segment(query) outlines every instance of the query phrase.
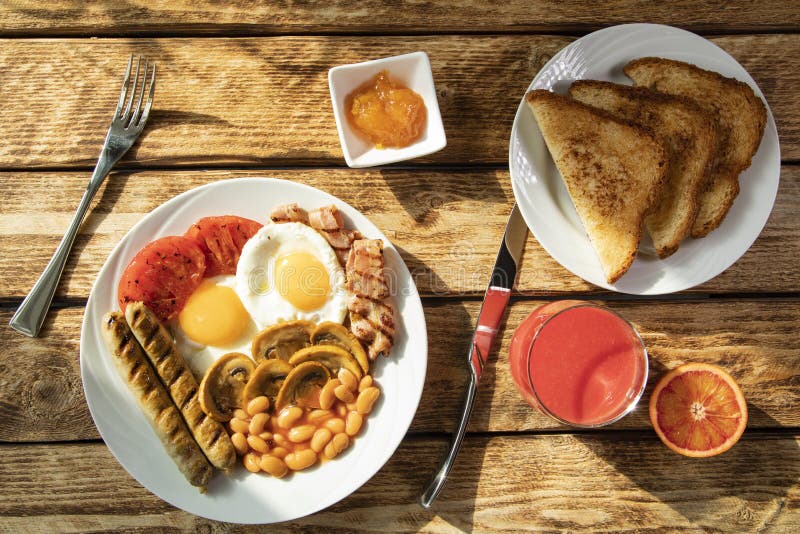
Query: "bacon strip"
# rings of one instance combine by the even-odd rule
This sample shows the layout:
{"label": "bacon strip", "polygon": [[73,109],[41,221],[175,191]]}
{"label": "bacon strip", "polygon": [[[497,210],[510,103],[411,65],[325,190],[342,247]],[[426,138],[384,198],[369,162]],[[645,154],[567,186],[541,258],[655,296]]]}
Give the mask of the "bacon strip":
{"label": "bacon strip", "polygon": [[341,214],[335,205],[328,205],[312,210],[309,214],[309,222],[312,227],[318,230],[341,230],[344,226]]}
{"label": "bacon strip", "polygon": [[355,336],[367,346],[369,358],[374,360],[381,354],[388,355],[392,345],[395,331],[394,310],[389,304],[383,301],[390,293],[384,275],[383,244],[381,240],[358,239],[354,241],[346,263],[347,287],[352,294],[348,302],[348,307],[351,324],[351,330]]}
{"label": "bacon strip", "polygon": [[291,203],[289,204],[279,205],[273,208],[270,213],[270,219],[276,223],[299,222],[308,225],[309,223],[308,215],[304,209],[300,208],[297,203]]}
{"label": "bacon strip", "polygon": [[384,302],[363,298],[353,294],[348,301],[348,309],[352,312],[358,314],[370,322],[370,323],[379,327],[381,331],[390,336],[393,336],[395,332],[395,325],[392,307]]}
{"label": "bacon strip", "polygon": [[347,288],[356,295],[380,301],[389,296],[389,289],[384,277],[383,268],[382,241],[361,239],[354,242],[349,254],[346,266],[347,276]]}
{"label": "bacon strip", "polygon": [[356,337],[367,346],[367,352],[370,360],[374,361],[381,355],[388,356],[393,344],[393,337],[378,329],[366,318],[356,313],[350,312],[351,326],[351,330]]}
{"label": "bacon strip", "polygon": [[343,229],[343,221],[341,213],[335,205],[328,205],[312,210],[309,214],[309,225],[323,235],[334,250],[341,264],[345,265],[351,247],[354,241],[362,237],[358,231]]}
{"label": "bacon strip", "polygon": [[354,294],[363,297],[376,300],[381,300],[389,296],[389,289],[385,281],[381,278],[376,277],[366,273],[362,273],[355,271],[349,271],[347,278],[347,289]]}
{"label": "bacon strip", "polygon": [[355,272],[362,273],[375,277],[383,278],[383,269],[384,263],[382,251],[382,240],[362,240],[356,242],[353,247],[354,253],[352,256],[352,264],[347,267]]}
{"label": "bacon strip", "polygon": [[393,344],[393,338],[381,332],[377,332],[375,337],[369,347],[368,351],[368,355],[373,361],[380,355],[388,356],[389,353]]}

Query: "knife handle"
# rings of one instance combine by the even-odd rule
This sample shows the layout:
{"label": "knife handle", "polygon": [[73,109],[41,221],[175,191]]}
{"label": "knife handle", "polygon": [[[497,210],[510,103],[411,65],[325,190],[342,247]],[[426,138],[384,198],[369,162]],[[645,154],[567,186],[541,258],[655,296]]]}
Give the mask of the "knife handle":
{"label": "knife handle", "polygon": [[506,288],[491,285],[487,290],[479,316],[470,354],[470,363],[477,383],[480,377],[499,327],[505,309],[510,298],[511,290]]}
{"label": "knife handle", "polygon": [[420,503],[425,509],[429,508],[443,488],[457,455],[466,432],[476,395],[478,381],[484,365],[486,361],[511,293],[510,289],[494,286],[489,286],[479,316],[477,325],[469,353],[470,370],[469,379],[458,426],[452,437],[448,450],[438,471],[431,480],[420,497]]}

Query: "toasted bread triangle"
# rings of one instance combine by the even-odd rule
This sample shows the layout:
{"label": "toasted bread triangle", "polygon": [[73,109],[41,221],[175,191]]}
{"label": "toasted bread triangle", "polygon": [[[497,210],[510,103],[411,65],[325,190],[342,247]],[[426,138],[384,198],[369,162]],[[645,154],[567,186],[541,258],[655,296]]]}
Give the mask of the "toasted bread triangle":
{"label": "toasted bread triangle", "polygon": [[688,98],[659,93],[646,88],[628,86],[593,80],[582,80],[572,83],[569,94],[578,101],[607,111],[618,117],[646,127],[666,150],[669,164],[662,193],[653,210],[645,219],[645,226],[652,239],[657,255],[663,259],[674,253],[679,247],[681,241],[689,235],[698,212],[700,197],[707,187],[715,145],[716,132],[715,117],[701,108]]}
{"label": "toasted bread triangle", "polygon": [[526,100],[533,112],[557,167],[563,178],[573,203],[599,259],[608,283],[614,283],[629,269],[635,258],[641,236],[643,219],[660,193],[667,165],[665,150],[644,129],[567,97],[543,90],[533,90],[526,95]]}
{"label": "toasted bread triangle", "polygon": [[717,118],[718,139],[709,188],[700,196],[700,207],[691,232],[692,237],[703,237],[720,225],[731,207],[739,191],[738,175],[750,166],[752,158],[759,146],[766,124],[766,108],[763,102],[746,83],[703,69],[691,64],[662,58],[647,57],[631,61],[624,70],[637,86],[645,86],[660,92],[690,98]]}

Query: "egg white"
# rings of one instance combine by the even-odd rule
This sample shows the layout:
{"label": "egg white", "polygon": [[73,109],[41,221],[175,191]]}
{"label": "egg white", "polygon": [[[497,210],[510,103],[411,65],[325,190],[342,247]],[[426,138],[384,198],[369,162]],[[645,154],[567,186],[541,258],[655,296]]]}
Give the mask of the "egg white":
{"label": "egg white", "polygon": [[[170,325],[178,351],[185,359],[196,378],[201,379],[210,365],[220,357],[231,352],[241,352],[251,357],[251,341],[259,329],[253,319],[248,317],[248,322],[241,335],[233,342],[226,345],[215,346],[199,344],[188,337],[181,327],[176,318]],[[235,277],[231,275],[220,275],[206,279],[220,286],[230,287],[235,290]]]}
{"label": "egg white", "polygon": [[[334,251],[324,237],[307,225],[300,223],[265,224],[244,246],[237,267],[235,288],[245,308],[261,329],[285,321],[302,319],[318,323],[323,321],[344,322],[347,309],[347,295],[344,272]],[[301,251],[314,255],[325,268],[329,276],[330,292],[324,304],[318,309],[311,311],[298,310],[278,292],[275,276],[275,261],[288,254]]]}

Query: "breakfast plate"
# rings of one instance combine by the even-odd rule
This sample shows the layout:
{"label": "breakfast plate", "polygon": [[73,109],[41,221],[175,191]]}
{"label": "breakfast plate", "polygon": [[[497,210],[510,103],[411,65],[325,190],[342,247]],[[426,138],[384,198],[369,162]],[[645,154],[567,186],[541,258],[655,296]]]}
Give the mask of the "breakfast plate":
{"label": "breakfast plate", "polygon": [[[352,207],[331,195],[306,185],[270,178],[248,178],[214,182],[180,194],[155,209],[134,226],[115,248],[101,269],[88,300],[81,333],[80,358],[82,380],[87,403],[98,430],[114,456],[138,482],[167,502],[188,512],[214,520],[239,523],[269,523],[290,520],[310,514],[336,503],[368,481],[390,458],[404,437],[418,406],[425,378],[427,359],[427,340],[425,319],[420,299],[411,276],[400,255],[378,228]],[[375,364],[372,373],[382,390],[382,395],[362,432],[351,447],[337,459],[280,480],[263,474],[250,474],[238,465],[230,477],[216,472],[204,495],[189,484],[168,455],[142,412],[135,398],[117,372],[101,335],[100,324],[104,314],[117,308],[117,285],[123,271],[138,250],[155,238],[182,234],[198,219],[207,216],[232,214],[266,223],[271,206],[293,202],[310,209],[333,203],[343,214],[346,227],[359,230],[365,237],[382,239],[384,243],[385,268],[392,292],[389,301],[396,309],[397,333],[389,358],[381,357]]]}
{"label": "breakfast plate", "polygon": [[771,212],[779,184],[780,166],[780,148],[774,119],[763,95],[753,79],[737,61],[719,47],[698,35],[674,27],[652,24],[628,24],[603,29],[575,41],[557,53],[537,74],[528,89],[547,89],[564,94],[573,80],[592,79],[631,85],[631,81],[623,74],[623,67],[634,58],[653,56],[684,61],[748,83],[767,106],[767,123],[760,146],[749,168],[739,176],[741,191],[721,226],[704,238],[683,240],[677,252],[664,260],[658,259],[647,236],[642,240],[637,258],[628,272],[613,285],[608,283],[530,109],[522,98],[512,128],[509,151],[510,174],[515,197],[525,221],[543,248],[566,269],[585,280],[603,288],[628,294],[653,295],[681,291],[706,282],[726,270],[746,252],[761,232]]}

